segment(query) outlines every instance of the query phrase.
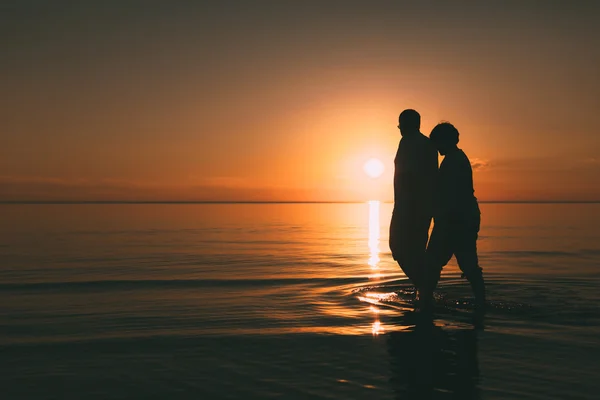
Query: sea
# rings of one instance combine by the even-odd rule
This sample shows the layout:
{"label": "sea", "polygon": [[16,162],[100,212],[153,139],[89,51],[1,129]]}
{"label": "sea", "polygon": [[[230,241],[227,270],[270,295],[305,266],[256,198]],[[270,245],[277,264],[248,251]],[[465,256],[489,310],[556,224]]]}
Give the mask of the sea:
{"label": "sea", "polygon": [[392,204],[372,200],[364,203],[204,204],[1,204],[0,212],[0,399],[573,399],[600,399],[600,204],[481,204],[482,220],[478,249],[488,294],[484,326],[473,325],[471,292],[454,259],[443,270],[432,319],[415,312],[413,289],[389,252],[388,233]]}

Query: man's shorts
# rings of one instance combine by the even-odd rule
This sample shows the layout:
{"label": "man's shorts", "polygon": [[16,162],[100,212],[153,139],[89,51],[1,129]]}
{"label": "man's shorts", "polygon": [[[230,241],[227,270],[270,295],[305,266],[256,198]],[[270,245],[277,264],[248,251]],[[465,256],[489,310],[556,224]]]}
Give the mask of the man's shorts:
{"label": "man's shorts", "polygon": [[406,268],[410,270],[422,267],[426,249],[431,221],[431,217],[408,215],[401,216],[397,214],[392,217],[392,222],[390,226],[389,246],[393,257],[404,270]]}

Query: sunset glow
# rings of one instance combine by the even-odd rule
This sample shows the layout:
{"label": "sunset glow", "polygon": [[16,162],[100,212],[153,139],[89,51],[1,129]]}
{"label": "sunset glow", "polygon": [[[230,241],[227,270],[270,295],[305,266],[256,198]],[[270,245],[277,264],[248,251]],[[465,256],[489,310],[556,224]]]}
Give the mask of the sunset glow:
{"label": "sunset glow", "polygon": [[36,10],[32,2],[15,2],[3,24],[7,41],[0,71],[6,82],[1,112],[0,201],[36,200],[219,201],[365,201],[375,198],[392,201],[393,162],[399,141],[398,116],[405,107],[421,112],[421,130],[426,136],[441,119],[453,122],[460,131],[460,146],[473,162],[476,195],[480,201],[557,200],[600,200],[598,148],[600,143],[595,120],[600,89],[596,66],[600,60],[600,36],[594,10],[566,13],[548,6],[543,12],[526,3],[516,8],[490,2],[477,7],[449,6],[444,2],[352,2],[341,11],[333,4],[301,2],[230,6],[225,2],[194,2],[176,7],[149,5],[140,10],[133,6],[99,1],[70,10],[48,6],[48,12]]}

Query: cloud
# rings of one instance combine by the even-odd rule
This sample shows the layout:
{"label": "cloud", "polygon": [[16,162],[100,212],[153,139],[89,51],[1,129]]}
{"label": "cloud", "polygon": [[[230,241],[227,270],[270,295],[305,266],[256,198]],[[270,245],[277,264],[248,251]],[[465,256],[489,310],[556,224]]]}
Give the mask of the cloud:
{"label": "cloud", "polygon": [[88,179],[68,179],[51,177],[19,176],[0,176],[0,200],[6,201],[21,200],[72,200],[76,201],[83,200],[106,200],[116,197],[124,199],[132,199],[136,197],[151,197],[159,189],[158,185],[123,180],[107,179],[92,180]]}
{"label": "cloud", "polygon": [[[562,157],[552,156],[537,156],[528,158],[502,158],[494,159],[493,164],[493,168],[495,172],[504,171],[511,171],[523,173],[536,172],[548,174],[552,174],[570,172],[570,173],[591,172],[597,171],[600,166],[600,158],[596,157],[586,157],[566,156]],[[482,160],[474,159],[472,165]]]}
{"label": "cloud", "polygon": [[590,157],[583,160],[584,163],[590,165],[599,165],[600,163],[600,158],[596,157]]}
{"label": "cloud", "polygon": [[187,184],[181,183],[175,184],[109,179],[68,179],[48,177],[30,177],[0,176],[0,201],[307,201],[324,200],[329,201],[346,200],[334,191],[310,188],[294,188],[259,186],[251,186],[247,180],[227,177],[204,178]]}
{"label": "cloud", "polygon": [[485,169],[487,169],[489,166],[490,165],[488,160],[484,160],[476,158],[471,160],[471,165],[473,170],[475,171],[479,171]]}
{"label": "cloud", "polygon": [[214,177],[196,178],[192,177],[189,181],[198,186],[218,187],[239,188],[243,188],[252,187],[251,183],[246,179],[237,177],[219,176]]}

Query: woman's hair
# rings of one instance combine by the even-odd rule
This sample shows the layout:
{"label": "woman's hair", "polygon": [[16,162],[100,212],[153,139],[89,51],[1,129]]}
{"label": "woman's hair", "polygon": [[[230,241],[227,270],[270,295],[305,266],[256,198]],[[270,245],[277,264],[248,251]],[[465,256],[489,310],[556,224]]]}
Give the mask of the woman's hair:
{"label": "woman's hair", "polygon": [[459,142],[459,132],[451,123],[447,122],[442,122],[435,126],[431,132],[430,139],[437,142],[443,142],[447,143],[456,144]]}

